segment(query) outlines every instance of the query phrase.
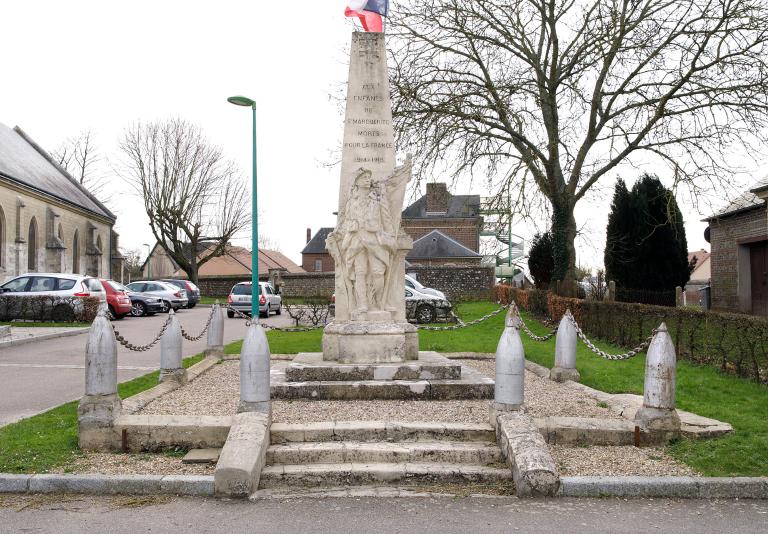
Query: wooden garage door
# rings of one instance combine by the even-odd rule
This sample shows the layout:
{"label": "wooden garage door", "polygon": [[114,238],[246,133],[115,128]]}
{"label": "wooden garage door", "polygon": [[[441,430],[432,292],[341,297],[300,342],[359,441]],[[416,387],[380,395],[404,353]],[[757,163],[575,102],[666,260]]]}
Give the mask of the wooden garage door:
{"label": "wooden garage door", "polygon": [[751,276],[752,308],[752,314],[768,316],[768,242],[761,242],[750,246]]}

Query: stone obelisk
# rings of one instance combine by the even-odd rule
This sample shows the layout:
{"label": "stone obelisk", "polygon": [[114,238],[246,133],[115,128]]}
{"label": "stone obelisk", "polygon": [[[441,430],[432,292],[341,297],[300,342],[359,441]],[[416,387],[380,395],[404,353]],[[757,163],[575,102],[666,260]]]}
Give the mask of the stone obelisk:
{"label": "stone obelisk", "polygon": [[410,157],[403,166],[397,167],[396,162],[384,34],[354,32],[352,39],[346,108],[337,226],[325,244],[335,262],[336,315],[334,321],[326,327],[323,339],[324,359],[348,363],[399,362],[418,358],[418,342],[416,329],[406,321],[404,293],[404,260],[413,243],[400,227],[405,189],[411,176]]}

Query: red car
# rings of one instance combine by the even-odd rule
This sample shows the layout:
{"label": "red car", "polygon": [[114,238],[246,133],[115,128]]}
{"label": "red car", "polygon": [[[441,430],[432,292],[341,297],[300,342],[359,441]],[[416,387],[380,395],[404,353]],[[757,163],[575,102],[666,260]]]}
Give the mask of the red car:
{"label": "red car", "polygon": [[122,319],[131,312],[131,301],[128,295],[119,284],[117,284],[110,280],[99,279],[105,289],[109,312],[114,319]]}

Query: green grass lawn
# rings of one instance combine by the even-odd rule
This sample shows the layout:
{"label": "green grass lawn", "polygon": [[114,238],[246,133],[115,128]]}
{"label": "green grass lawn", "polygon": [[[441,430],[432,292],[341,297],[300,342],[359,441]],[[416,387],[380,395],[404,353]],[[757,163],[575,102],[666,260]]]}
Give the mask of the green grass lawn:
{"label": "green grass lawn", "polygon": [[[0,428],[0,473],[44,473],[69,463],[80,454],[77,432],[77,409],[78,401],[74,401],[57,407],[43,413]],[[159,376],[159,370],[118,385],[118,390],[121,398],[127,398],[157,385]],[[202,354],[184,360],[184,366],[188,367],[202,360]]]}
{"label": "green grass lawn", "polygon": [[221,305],[227,304],[227,295],[223,296],[201,296],[198,304],[213,305],[218,300]]}
{"label": "green grass lawn", "polygon": [[[694,365],[681,361],[678,366],[677,387],[678,406],[682,409],[731,423],[736,430],[733,434],[719,439],[698,441],[682,440],[668,447],[670,454],[707,476],[768,476],[768,387],[720,373],[714,369]],[[76,403],[70,403],[39,415],[0,429],[0,472],[42,472],[67,463],[72,456],[78,454],[76,434]],[[628,361],[607,361],[591,353],[580,342],[577,354],[577,366],[586,385],[608,392],[642,394],[644,375],[644,353]],[[420,349],[447,352],[494,352],[503,327],[504,316],[502,314],[475,326],[455,331],[439,332],[421,331],[420,336]],[[275,354],[290,354],[321,351],[322,329],[309,332],[293,333],[268,331],[271,352]],[[523,335],[527,358],[550,368],[554,360],[554,339],[544,343],[533,341]],[[487,302],[474,302],[457,305],[457,312],[466,322],[496,309],[497,305]],[[157,372],[120,384],[120,396],[127,397],[157,384]],[[525,314],[525,321],[533,331],[540,334],[548,332],[546,327]],[[616,346],[597,342],[598,347],[613,353],[624,352]],[[226,346],[226,353],[233,354],[239,353],[241,342]],[[194,361],[188,360],[184,364],[189,365]]]}

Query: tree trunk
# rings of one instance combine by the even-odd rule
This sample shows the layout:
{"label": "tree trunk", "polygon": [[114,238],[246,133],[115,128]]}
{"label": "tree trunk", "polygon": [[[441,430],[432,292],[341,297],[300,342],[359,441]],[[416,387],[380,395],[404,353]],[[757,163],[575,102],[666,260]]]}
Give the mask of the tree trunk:
{"label": "tree trunk", "polygon": [[552,202],[553,211],[552,220],[553,255],[554,262],[553,279],[561,281],[560,290],[564,296],[572,296],[574,284],[576,258],[575,251],[576,223],[574,216],[574,206],[570,198],[554,198]]}

